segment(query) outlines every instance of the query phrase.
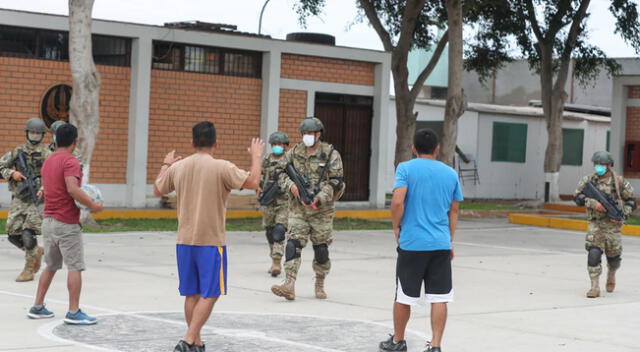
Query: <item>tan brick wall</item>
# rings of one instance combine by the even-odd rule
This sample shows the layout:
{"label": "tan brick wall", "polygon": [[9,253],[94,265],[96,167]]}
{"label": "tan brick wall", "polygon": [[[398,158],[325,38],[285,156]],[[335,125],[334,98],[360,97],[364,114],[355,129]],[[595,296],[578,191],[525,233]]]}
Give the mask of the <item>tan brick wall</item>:
{"label": "tan brick wall", "polygon": [[[40,116],[41,100],[47,89],[56,84],[71,84],[70,68],[68,62],[31,59],[0,57],[0,120],[2,124],[0,131],[0,153],[4,153],[25,142],[23,127],[29,118]],[[100,131],[93,156],[90,183],[100,183],[121,184],[126,182],[128,117],[130,81],[130,67],[97,66],[102,78],[100,113]],[[47,144],[53,140],[48,133],[44,139]]]}
{"label": "tan brick wall", "polygon": [[290,79],[307,80],[359,85],[374,86],[374,70],[375,64],[367,62],[328,58],[298,55],[288,54],[283,54],[281,61],[281,77]]}
{"label": "tan brick wall", "polygon": [[[625,138],[627,142],[636,141],[640,141],[640,107],[627,107],[627,116],[625,134]],[[640,172],[635,172],[625,171],[625,177],[634,178],[640,178]],[[639,89],[637,91],[640,95],[640,87],[636,87]],[[629,90],[631,99],[631,86]]]}
{"label": "tan brick wall", "polygon": [[262,83],[260,79],[159,70],[152,70],[151,83],[147,180],[149,184],[153,183],[166,153],[174,149],[178,155],[185,157],[193,153],[191,142],[191,128],[196,123],[205,120],[212,121],[216,126],[218,147],[214,153],[215,157],[229,160],[244,169],[250,168],[250,161],[246,150],[252,137],[259,137],[261,109],[261,87]]}
{"label": "tan brick wall", "polygon": [[299,126],[302,120],[306,117],[307,111],[307,91],[302,90],[280,89],[279,108],[279,123],[278,121],[279,130],[285,132],[289,137],[291,146],[301,141],[299,130]]}
{"label": "tan brick wall", "polygon": [[640,98],[640,86],[629,86],[628,91],[628,98],[632,99],[636,99]]}

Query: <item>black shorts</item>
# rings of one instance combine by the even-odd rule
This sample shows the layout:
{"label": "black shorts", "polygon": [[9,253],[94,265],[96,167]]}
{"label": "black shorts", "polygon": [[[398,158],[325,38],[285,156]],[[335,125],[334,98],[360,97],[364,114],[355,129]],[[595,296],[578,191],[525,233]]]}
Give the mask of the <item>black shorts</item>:
{"label": "black shorts", "polygon": [[396,294],[395,301],[399,303],[410,305],[424,304],[423,296],[421,293],[421,288],[424,281],[424,284],[427,302],[432,303],[449,302],[453,301],[452,275],[451,264],[451,250],[420,251],[407,251],[397,248],[398,253],[396,269]]}

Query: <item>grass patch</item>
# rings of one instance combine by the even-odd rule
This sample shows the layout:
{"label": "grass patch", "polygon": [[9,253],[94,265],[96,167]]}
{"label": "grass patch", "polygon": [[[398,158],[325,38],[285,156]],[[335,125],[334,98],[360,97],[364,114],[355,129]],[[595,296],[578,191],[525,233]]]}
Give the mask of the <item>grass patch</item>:
{"label": "grass patch", "polygon": [[640,216],[633,216],[628,219],[627,218],[626,224],[631,225],[640,225]]}
{"label": "grass patch", "polygon": [[[86,226],[83,231],[95,233],[117,232],[156,231],[177,231],[177,220],[173,219],[106,219],[104,220],[97,220],[99,227]],[[334,219],[334,230],[384,230],[391,229],[391,222],[383,220],[372,220],[348,218]],[[226,231],[263,231],[261,218],[243,218],[241,219],[227,219]],[[6,233],[6,219],[0,219],[0,233]]]}

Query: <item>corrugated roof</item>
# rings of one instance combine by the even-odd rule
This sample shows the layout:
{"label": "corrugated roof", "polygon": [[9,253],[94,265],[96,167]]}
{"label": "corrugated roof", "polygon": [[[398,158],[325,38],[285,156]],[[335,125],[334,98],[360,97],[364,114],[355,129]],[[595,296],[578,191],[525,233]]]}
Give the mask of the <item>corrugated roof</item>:
{"label": "corrugated roof", "polygon": [[[503,114],[516,116],[531,117],[537,117],[544,118],[543,109],[540,107],[526,106],[510,106],[493,104],[475,103],[468,103],[467,108],[468,111]],[[565,111],[563,114],[563,119],[574,120],[583,120],[592,122],[607,123],[611,123],[611,118],[594,114]],[[443,107],[444,108],[446,104],[446,100],[424,99],[417,99],[416,103],[433,106]]]}

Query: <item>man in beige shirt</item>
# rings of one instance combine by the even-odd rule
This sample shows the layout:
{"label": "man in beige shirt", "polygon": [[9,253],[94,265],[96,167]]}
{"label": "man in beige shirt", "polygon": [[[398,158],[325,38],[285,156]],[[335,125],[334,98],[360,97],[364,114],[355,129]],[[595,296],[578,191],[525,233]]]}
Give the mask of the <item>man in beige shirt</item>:
{"label": "man in beige shirt", "polygon": [[185,317],[188,328],[185,336],[176,346],[173,352],[199,352],[205,350],[200,334],[201,328],[206,322],[219,296],[227,294],[227,262],[225,224],[226,206],[230,191],[234,189],[258,189],[261,170],[261,165],[264,142],[258,138],[253,139],[248,151],[251,156],[251,172],[243,171],[229,161],[216,159],[212,156],[213,150],[216,146],[216,129],[212,122],[204,121],[195,125],[192,130],[193,144],[196,153],[182,160],[174,155],[174,151],[167,154],[154,186],[154,192],[158,197],[176,190],[177,203],[178,227],[176,253],[179,278],[179,290],[181,295],[185,297]]}

